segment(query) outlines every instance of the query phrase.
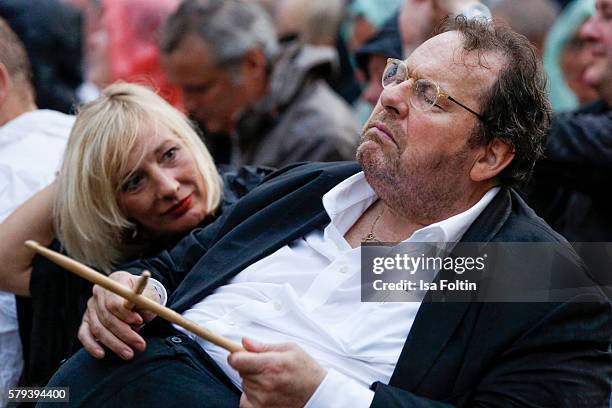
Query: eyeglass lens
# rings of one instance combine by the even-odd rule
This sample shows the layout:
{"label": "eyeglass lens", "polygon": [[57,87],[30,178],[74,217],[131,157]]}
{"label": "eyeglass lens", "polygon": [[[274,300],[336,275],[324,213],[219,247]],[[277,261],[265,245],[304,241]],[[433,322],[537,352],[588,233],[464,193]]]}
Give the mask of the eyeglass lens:
{"label": "eyeglass lens", "polygon": [[[424,79],[420,79],[415,81],[412,87],[412,91],[410,97],[410,101],[414,108],[421,110],[429,110],[435,105],[438,95],[438,87],[430,80]],[[408,78],[407,72],[405,66],[398,61],[389,61],[383,75],[382,83],[385,88],[389,86],[400,84]]]}

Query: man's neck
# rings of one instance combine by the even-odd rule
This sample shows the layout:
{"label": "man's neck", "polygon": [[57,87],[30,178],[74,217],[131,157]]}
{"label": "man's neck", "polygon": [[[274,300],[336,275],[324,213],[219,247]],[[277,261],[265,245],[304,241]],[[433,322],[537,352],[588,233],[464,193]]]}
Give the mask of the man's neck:
{"label": "man's neck", "polygon": [[[466,189],[466,193],[457,201],[447,208],[442,209],[435,216],[431,217],[431,213],[424,212],[430,216],[428,217],[420,216],[419,208],[415,208],[412,214],[407,215],[399,212],[391,207],[385,204],[385,213],[389,214],[384,225],[391,231],[396,231],[395,237],[399,237],[400,239],[387,242],[400,242],[410,237],[416,231],[427,226],[441,221],[446,220],[455,215],[460,214],[468,210],[478,203],[487,192],[497,184],[492,181],[481,184],[475,185],[470,189]],[[385,222],[382,218],[381,216],[381,222]]]}
{"label": "man's neck", "polygon": [[456,202],[450,207],[436,213],[433,218],[429,212],[427,216],[422,216],[418,208],[410,213],[399,210],[388,204],[382,198],[370,206],[344,236],[352,247],[358,247],[370,233],[374,235],[377,241],[386,242],[400,242],[406,240],[418,230],[434,223],[439,222],[466,211],[480,201],[483,197],[496,184],[492,182],[475,187],[470,193],[462,196],[461,200]]}
{"label": "man's neck", "polygon": [[4,104],[0,109],[0,126],[4,126],[9,122],[13,120],[24,113],[33,111],[37,109],[37,106],[32,102],[16,103],[9,103]]}

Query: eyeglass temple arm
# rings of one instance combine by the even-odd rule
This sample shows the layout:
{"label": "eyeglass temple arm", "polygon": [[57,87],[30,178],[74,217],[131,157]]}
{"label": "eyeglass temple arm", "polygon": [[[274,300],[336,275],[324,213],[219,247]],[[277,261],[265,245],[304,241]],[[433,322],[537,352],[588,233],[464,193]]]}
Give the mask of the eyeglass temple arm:
{"label": "eyeglass temple arm", "polygon": [[448,99],[465,109],[476,116],[481,120],[484,121],[484,117],[480,114],[476,112],[470,108],[461,103],[455,99],[451,96],[447,96]]}

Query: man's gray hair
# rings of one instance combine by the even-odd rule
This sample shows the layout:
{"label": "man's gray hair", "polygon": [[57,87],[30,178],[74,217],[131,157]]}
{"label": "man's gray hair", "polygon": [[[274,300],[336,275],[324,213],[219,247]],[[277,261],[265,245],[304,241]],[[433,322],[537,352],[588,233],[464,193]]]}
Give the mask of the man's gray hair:
{"label": "man's gray hair", "polygon": [[162,53],[169,54],[173,52],[178,48],[185,37],[194,34],[200,37],[212,51],[213,64],[219,64],[242,57],[249,49],[258,48],[263,51],[266,61],[270,64],[277,55],[279,46],[276,31],[267,13],[257,2],[250,0],[185,0],[168,20],[163,31],[160,46]]}

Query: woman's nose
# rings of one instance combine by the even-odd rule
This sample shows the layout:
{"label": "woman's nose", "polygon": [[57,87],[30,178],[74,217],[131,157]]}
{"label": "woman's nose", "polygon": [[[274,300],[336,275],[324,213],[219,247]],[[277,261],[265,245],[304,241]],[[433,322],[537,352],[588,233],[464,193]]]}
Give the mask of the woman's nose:
{"label": "woman's nose", "polygon": [[157,180],[157,192],[158,197],[163,198],[172,198],[177,195],[180,187],[180,183],[172,173],[172,172],[165,170],[160,170],[156,178]]}

